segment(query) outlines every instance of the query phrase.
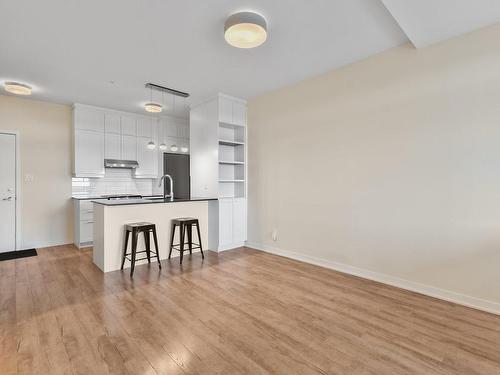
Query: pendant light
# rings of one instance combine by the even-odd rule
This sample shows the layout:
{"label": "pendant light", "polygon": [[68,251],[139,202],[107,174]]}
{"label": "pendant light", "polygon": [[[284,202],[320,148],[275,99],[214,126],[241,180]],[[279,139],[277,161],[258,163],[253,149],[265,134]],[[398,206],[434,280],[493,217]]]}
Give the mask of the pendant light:
{"label": "pendant light", "polygon": [[151,102],[145,104],[145,109],[147,112],[154,113],[161,113],[162,111],[162,105],[155,103]]}
{"label": "pendant light", "polygon": [[[149,150],[153,150],[156,148],[156,144],[154,142],[152,138],[150,138],[152,139],[148,142],[147,147]],[[153,135],[153,112],[149,112],[151,113],[150,117],[151,125],[151,132]],[[153,90],[151,87],[150,92],[150,103],[154,102],[153,101],[152,98],[153,94]]]}
{"label": "pendant light", "polygon": [[[166,151],[167,149],[167,147],[165,143],[165,136],[166,130],[164,125],[162,128],[162,140],[163,140],[161,144],[159,145],[159,149],[162,151]],[[162,104],[164,107],[164,93],[162,90]]]}

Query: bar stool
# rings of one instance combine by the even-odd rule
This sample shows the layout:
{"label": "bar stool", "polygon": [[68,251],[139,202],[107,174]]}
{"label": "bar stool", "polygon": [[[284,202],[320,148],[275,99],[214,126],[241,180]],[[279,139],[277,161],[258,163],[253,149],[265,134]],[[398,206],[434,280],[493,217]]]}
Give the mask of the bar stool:
{"label": "bar stool", "polygon": [[[188,242],[187,243],[190,255],[193,249],[200,249],[201,255],[204,260],[204,254],[202,248],[202,244],[199,224],[199,220],[194,218],[178,218],[171,221],[171,238],[169,255],[168,259],[171,259],[172,250],[174,249],[180,252],[180,265],[183,261],[183,254],[185,250],[184,247],[186,245],[185,240],[185,236],[187,231]],[[180,243],[175,245],[174,244],[175,228],[180,227]],[[196,226],[198,238],[199,243],[193,243],[192,238],[192,232],[193,226]]]}
{"label": "bar stool", "polygon": [[[151,261],[151,253],[156,256],[160,270],[161,269],[161,265],[159,257],[158,244],[155,224],[144,222],[134,223],[125,225],[125,236],[121,269],[123,270],[125,261],[127,258],[131,263],[131,268],[130,277],[132,277],[135,269],[135,262],[138,261],[147,259],[149,264]],[[139,233],[143,233],[145,242],[146,250],[142,251],[137,251],[137,246]],[[155,252],[151,251],[150,242],[150,235],[152,232],[155,246]],[[128,242],[130,232],[132,236],[131,253],[127,253]],[[145,258],[136,259],[136,255],[140,253],[147,253]],[[131,259],[127,257],[131,255]]]}

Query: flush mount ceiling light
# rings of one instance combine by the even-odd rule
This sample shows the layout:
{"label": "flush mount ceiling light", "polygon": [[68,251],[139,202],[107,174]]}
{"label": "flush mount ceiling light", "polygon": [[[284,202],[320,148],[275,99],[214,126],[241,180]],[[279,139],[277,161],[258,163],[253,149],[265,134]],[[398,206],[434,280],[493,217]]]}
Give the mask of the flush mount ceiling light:
{"label": "flush mount ceiling light", "polygon": [[158,113],[162,112],[162,105],[155,103],[146,103],[145,106],[145,110],[148,112],[154,113]]}
{"label": "flush mount ceiling light", "polygon": [[154,142],[153,141],[149,141],[151,142],[148,142],[147,147],[148,149],[153,150],[157,147],[156,146]]}
{"label": "flush mount ceiling light", "polygon": [[165,143],[161,143],[159,146],[159,149],[163,151],[167,150],[167,147]]}
{"label": "flush mount ceiling light", "polygon": [[32,88],[28,85],[16,82],[5,82],[4,87],[7,92],[18,95],[31,95],[32,91]]}
{"label": "flush mount ceiling light", "polygon": [[267,37],[267,21],[260,15],[253,12],[240,12],[232,15],[226,20],[225,27],[225,33],[224,35],[227,42],[231,45],[238,48],[245,48],[245,49],[258,47],[266,41]]}

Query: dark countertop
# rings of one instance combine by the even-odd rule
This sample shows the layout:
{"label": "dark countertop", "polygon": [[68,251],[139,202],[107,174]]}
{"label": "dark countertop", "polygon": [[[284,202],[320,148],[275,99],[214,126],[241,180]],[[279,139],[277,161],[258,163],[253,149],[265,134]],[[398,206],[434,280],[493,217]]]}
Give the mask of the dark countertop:
{"label": "dark countertop", "polygon": [[176,203],[185,202],[208,201],[217,200],[217,198],[193,197],[189,199],[177,198],[172,201],[168,198],[165,200],[162,198],[152,200],[144,199],[127,199],[117,200],[97,199],[91,201],[94,203],[99,204],[107,206],[123,206],[130,205],[153,204]]}
{"label": "dark countertop", "polygon": [[102,197],[100,196],[92,196],[84,195],[78,196],[78,195],[76,196],[72,196],[72,199],[77,200],[90,200],[99,199]]}
{"label": "dark countertop", "polygon": [[[72,196],[72,199],[79,200],[95,200],[104,199],[102,195],[85,195],[81,194],[83,195],[76,195]],[[142,197],[160,197],[160,195],[145,195]],[[135,195],[135,193],[130,193],[130,195]],[[111,194],[110,194],[108,195],[113,195]],[[116,195],[121,195],[119,194],[118,194]],[[138,194],[136,195],[141,195],[139,194]]]}

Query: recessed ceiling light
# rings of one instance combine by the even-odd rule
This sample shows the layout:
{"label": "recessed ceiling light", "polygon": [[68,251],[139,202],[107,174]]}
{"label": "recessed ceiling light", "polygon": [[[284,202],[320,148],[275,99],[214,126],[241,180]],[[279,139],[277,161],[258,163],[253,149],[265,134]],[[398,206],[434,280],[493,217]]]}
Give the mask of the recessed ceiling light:
{"label": "recessed ceiling light", "polygon": [[178,150],[178,146],[177,146],[174,144],[175,145],[171,145],[170,150],[174,152],[177,152]]}
{"label": "recessed ceiling light", "polygon": [[17,95],[31,95],[32,92],[32,88],[28,85],[16,82],[5,82],[4,87],[6,91]]}
{"label": "recessed ceiling light", "polygon": [[240,12],[232,15],[226,20],[225,27],[225,40],[231,45],[238,48],[245,48],[245,49],[258,47],[266,41],[267,37],[267,21],[260,15],[253,12]]}
{"label": "recessed ceiling light", "polygon": [[163,151],[167,150],[167,147],[165,143],[163,143],[159,145],[159,149]]}
{"label": "recessed ceiling light", "polygon": [[145,110],[148,112],[154,113],[158,113],[162,112],[162,107],[160,104],[154,103],[146,103],[145,106]]}

